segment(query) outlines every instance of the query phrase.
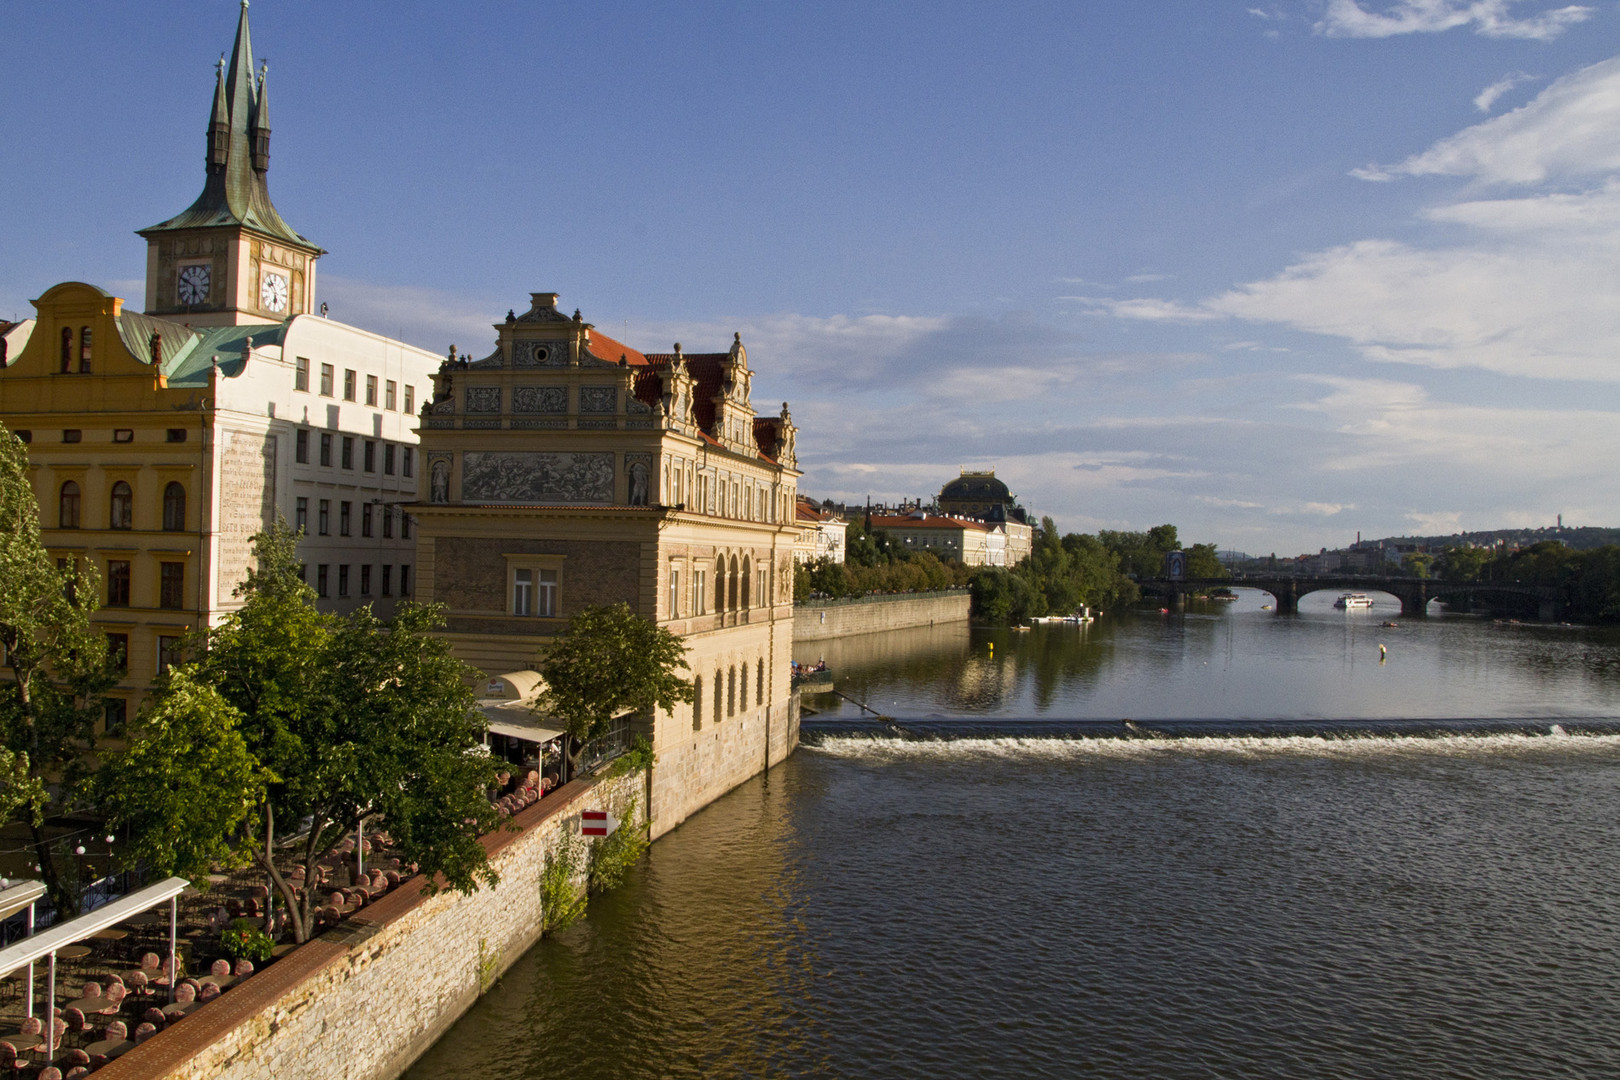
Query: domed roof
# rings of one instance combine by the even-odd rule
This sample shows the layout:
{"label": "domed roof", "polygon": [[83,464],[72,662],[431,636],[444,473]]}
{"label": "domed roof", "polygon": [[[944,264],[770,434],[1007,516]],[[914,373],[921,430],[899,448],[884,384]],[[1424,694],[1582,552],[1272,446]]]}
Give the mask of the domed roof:
{"label": "domed roof", "polygon": [[992,472],[964,472],[960,477],[947,483],[940,492],[939,499],[944,500],[1011,501],[1013,496],[1006,484],[996,478]]}

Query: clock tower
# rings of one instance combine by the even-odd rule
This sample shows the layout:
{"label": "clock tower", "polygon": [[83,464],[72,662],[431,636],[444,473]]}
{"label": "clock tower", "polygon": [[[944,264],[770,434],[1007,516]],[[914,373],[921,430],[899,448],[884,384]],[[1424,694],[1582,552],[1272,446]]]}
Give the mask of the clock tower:
{"label": "clock tower", "polygon": [[265,65],[255,77],[246,0],[242,1],[237,33],[230,61],[220,59],[207,138],[205,189],[182,214],[138,232],[147,242],[146,314],[171,318],[197,327],[278,322],[315,309],[315,261],[324,251],[288,226],[271,203],[267,185],[270,133]]}

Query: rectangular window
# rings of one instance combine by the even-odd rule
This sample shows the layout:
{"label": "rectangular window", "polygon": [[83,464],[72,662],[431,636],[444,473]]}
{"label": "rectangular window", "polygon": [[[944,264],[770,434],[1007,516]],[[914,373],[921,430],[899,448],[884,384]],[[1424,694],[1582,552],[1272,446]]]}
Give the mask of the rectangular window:
{"label": "rectangular window", "polygon": [[104,735],[116,737],[123,733],[127,719],[127,703],[124,699],[116,698],[109,698],[105,700],[104,713]]}
{"label": "rectangular window", "polygon": [[404,389],[404,406],[403,411],[408,414],[413,414],[415,410],[414,406],[415,398],[414,386],[410,385],[406,385]]}
{"label": "rectangular window", "polygon": [[334,388],[334,365],[322,363],[320,367],[320,395],[329,397],[333,396]]}
{"label": "rectangular window", "polygon": [[308,429],[300,428],[295,434],[295,462],[303,464],[309,463],[310,442],[309,437],[310,433]]}
{"label": "rectangular window", "polygon": [[301,582],[307,584],[308,582],[308,571],[307,564],[300,563],[298,569],[298,577]]}
{"label": "rectangular window", "polygon": [[393,411],[397,409],[397,383],[393,380],[387,380],[385,385],[384,406],[386,410]]}
{"label": "rectangular window", "polygon": [[382,507],[382,534],[384,538],[392,538],[394,532],[393,525],[394,511],[392,507]]}
{"label": "rectangular window", "polygon": [[330,500],[320,499],[318,505],[318,535],[329,535],[330,525]]}
{"label": "rectangular window", "polygon": [[391,443],[386,443],[383,448],[383,471],[385,475],[393,476],[395,472],[396,452],[396,446]]}
{"label": "rectangular window", "polygon": [[333,436],[328,433],[322,433],[320,439],[320,465],[330,467],[333,462]]}
{"label": "rectangular window", "polygon": [[554,618],[557,614],[557,594],[558,574],[556,570],[541,569],[536,572],[536,615]]}
{"label": "rectangular window", "polygon": [[365,440],[363,448],[363,471],[371,473],[376,472],[376,453],[377,445],[374,440]]}
{"label": "rectangular window", "polygon": [[371,596],[371,565],[367,564],[362,564],[360,568],[359,590],[361,596],[366,597]]}
{"label": "rectangular window", "polygon": [[408,564],[401,564],[399,576],[399,593],[401,597],[410,596],[410,576],[411,566]]}
{"label": "rectangular window", "polygon": [[158,636],[157,641],[157,674],[165,674],[174,665],[180,663],[180,644],[181,638],[177,636]]}
{"label": "rectangular window", "polygon": [[413,476],[413,448],[408,446],[402,448],[401,472],[404,477],[409,478]]}
{"label": "rectangular window", "polygon": [[316,587],[318,597],[325,598],[329,596],[328,579],[329,581],[329,568],[327,564],[318,564],[317,569],[317,580]]}
{"label": "rectangular window", "polygon": [[513,600],[513,614],[521,616],[533,614],[534,596],[533,570],[528,569],[519,569],[514,571]]}
{"label": "rectangular window", "polygon": [[401,513],[401,538],[407,540],[411,538],[412,523],[413,519],[409,514]]}
{"label": "rectangular window", "polygon": [[170,428],[166,430],[166,442],[171,443],[186,443],[189,431],[185,428]]}
{"label": "rectangular window", "polygon": [[349,570],[350,568],[348,564],[340,564],[338,568],[338,594],[339,598],[347,598],[349,594]]}
{"label": "rectangular window", "polygon": [[306,532],[308,527],[308,519],[309,501],[307,497],[297,497],[295,507],[295,530],[300,533]]}
{"label": "rectangular window", "polygon": [[373,536],[373,514],[371,504],[362,504],[360,509],[361,525],[361,536],[368,538]]}
{"label": "rectangular window", "polygon": [[339,512],[339,536],[351,536],[351,512],[352,504],[348,501],[341,501]]}
{"label": "rectangular window", "polygon": [[128,668],[129,635],[122,633],[110,633],[106,635],[108,660],[112,670],[122,674],[127,672]]}
{"label": "rectangular window", "polygon": [[113,441],[116,443],[130,443],[134,441],[134,433],[132,429],[115,429],[113,433]]}
{"label": "rectangular window", "polygon": [[705,602],[706,594],[705,583],[706,571],[702,569],[695,569],[693,575],[693,588],[691,610],[694,615],[701,615],[706,613]]}
{"label": "rectangular window", "polygon": [[679,569],[672,564],[669,574],[669,618],[678,618],[680,613],[680,574]]}
{"label": "rectangular window", "polygon": [[167,609],[178,609],[184,607],[184,563],[164,562],[160,564],[160,607]]}
{"label": "rectangular window", "polygon": [[32,434],[31,430],[25,429],[18,429],[13,432],[21,442],[27,444],[31,444],[32,440]]}
{"label": "rectangular window", "polygon": [[309,388],[309,359],[302,357],[297,357],[295,363],[295,390],[307,392]]}
{"label": "rectangular window", "polygon": [[344,400],[351,401],[356,401],[357,385],[357,375],[355,371],[351,369],[345,369],[344,376],[344,390],[343,394]]}
{"label": "rectangular window", "polygon": [[381,595],[385,597],[392,595],[392,564],[384,564],[381,568],[381,574],[380,587]]}
{"label": "rectangular window", "polygon": [[366,394],[365,403],[367,406],[374,407],[378,404],[378,381],[376,376],[372,375],[366,376]]}
{"label": "rectangular window", "polygon": [[62,433],[62,442],[72,444],[80,443],[82,440],[82,429],[65,429]]}
{"label": "rectangular window", "polygon": [[107,607],[128,607],[130,603],[131,563],[126,560],[109,560],[107,564]]}
{"label": "rectangular window", "polygon": [[341,439],[341,468],[353,470],[354,466],[354,437],[344,435]]}

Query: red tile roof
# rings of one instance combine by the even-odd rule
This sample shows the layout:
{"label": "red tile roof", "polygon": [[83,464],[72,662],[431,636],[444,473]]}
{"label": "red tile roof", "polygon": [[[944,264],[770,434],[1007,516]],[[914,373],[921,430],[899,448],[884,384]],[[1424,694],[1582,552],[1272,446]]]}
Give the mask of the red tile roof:
{"label": "red tile roof", "polygon": [[589,334],[588,352],[597,358],[617,365],[622,356],[630,366],[647,366],[650,359],[644,354],[592,328]]}

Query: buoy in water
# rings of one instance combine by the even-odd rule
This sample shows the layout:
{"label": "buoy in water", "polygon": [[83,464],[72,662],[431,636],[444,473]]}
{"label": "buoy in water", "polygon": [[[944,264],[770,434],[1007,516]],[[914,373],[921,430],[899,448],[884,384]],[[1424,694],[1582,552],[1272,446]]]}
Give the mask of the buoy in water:
{"label": "buoy in water", "polygon": [[1380,655],[1380,664],[1384,663],[1387,657],[1387,650],[1384,644],[1380,643],[1378,647]]}

